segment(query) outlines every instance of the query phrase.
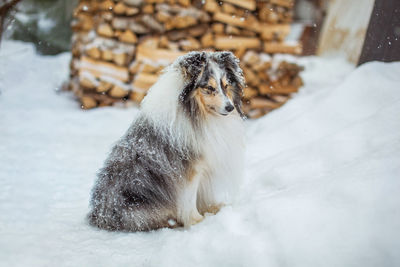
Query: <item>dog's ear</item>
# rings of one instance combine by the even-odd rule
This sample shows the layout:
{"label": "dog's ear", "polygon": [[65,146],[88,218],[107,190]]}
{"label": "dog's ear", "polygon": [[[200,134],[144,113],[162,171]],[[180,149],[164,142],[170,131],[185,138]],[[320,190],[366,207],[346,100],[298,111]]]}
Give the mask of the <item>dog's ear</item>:
{"label": "dog's ear", "polygon": [[179,58],[179,65],[181,69],[182,73],[182,74],[187,82],[198,79],[203,70],[206,63],[206,52],[198,52],[194,51],[196,52],[191,52]]}
{"label": "dog's ear", "polygon": [[191,52],[183,56],[178,59],[178,63],[184,79],[185,85],[180,95],[181,101],[185,101],[190,95],[193,90],[195,89],[199,79],[200,79],[203,72],[205,68],[207,61],[207,56],[206,52]]}
{"label": "dog's ear", "polygon": [[226,51],[222,52],[215,52],[216,60],[220,67],[225,70],[227,77],[228,83],[232,86],[233,90],[233,102],[236,109],[242,118],[246,117],[245,116],[241,108],[241,99],[243,94],[243,90],[245,86],[245,82],[242,70],[239,65],[239,59],[231,52]]}

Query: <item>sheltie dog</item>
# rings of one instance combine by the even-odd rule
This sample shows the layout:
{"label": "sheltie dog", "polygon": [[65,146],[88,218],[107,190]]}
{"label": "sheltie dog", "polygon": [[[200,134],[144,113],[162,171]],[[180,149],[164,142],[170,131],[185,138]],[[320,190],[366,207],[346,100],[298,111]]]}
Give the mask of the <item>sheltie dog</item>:
{"label": "sheltie dog", "polygon": [[145,231],[165,227],[189,226],[200,222],[206,213],[215,213],[224,205],[232,203],[242,176],[244,149],[243,116],[241,108],[241,97],[244,86],[243,73],[239,66],[239,60],[230,52],[191,52],[179,58],[165,70],[162,76],[152,87],[143,101],[138,116],[126,133],[114,146],[102,169],[98,172],[98,178],[94,186],[90,203],[91,209],[88,218],[91,225],[108,230],[131,231]]}

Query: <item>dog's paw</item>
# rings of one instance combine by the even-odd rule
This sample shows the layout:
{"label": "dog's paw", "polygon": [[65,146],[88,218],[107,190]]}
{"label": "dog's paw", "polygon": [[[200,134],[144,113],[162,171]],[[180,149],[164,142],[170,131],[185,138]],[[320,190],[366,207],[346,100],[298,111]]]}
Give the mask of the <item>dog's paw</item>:
{"label": "dog's paw", "polygon": [[198,223],[202,221],[204,219],[204,215],[203,217],[197,210],[196,212],[192,212],[190,217],[189,220],[189,225],[193,225]]}
{"label": "dog's paw", "polygon": [[221,203],[219,204],[211,205],[207,207],[207,209],[206,213],[214,214],[214,215],[219,212],[222,207],[226,205],[223,204]]}

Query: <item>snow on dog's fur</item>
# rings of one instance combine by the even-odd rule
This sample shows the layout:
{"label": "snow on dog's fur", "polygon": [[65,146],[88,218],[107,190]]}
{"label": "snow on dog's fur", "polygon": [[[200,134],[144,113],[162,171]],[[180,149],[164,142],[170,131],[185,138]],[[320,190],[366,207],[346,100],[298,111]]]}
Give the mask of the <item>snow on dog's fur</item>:
{"label": "snow on dog's fur", "polygon": [[88,217],[92,225],[109,230],[140,231],[182,225],[186,227],[201,221],[206,212],[216,213],[221,206],[232,202],[242,175],[243,153],[244,148],[241,104],[240,100],[245,82],[236,57],[231,52],[192,52],[179,58],[168,68],[148,93],[142,103],[140,113],[127,132],[114,147],[104,166],[100,171],[92,192],[91,211]]}

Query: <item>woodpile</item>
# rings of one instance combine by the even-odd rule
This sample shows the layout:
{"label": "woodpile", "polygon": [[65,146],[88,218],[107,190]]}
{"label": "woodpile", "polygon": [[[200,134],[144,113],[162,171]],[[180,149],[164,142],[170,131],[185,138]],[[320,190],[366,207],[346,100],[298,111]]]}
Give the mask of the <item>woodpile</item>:
{"label": "woodpile", "polygon": [[162,69],[171,63],[179,56],[193,50],[232,50],[240,60],[248,86],[244,92],[244,109],[247,115],[252,118],[258,117],[282,105],[303,84],[299,74],[302,68],[295,64],[277,60],[274,55],[281,53],[297,55],[301,53],[301,45],[284,41],[289,32],[292,15],[293,0],[225,0],[221,1],[211,0],[81,0],[75,11],[72,26],[74,31],[72,51],[70,88],[77,95],[84,109],[112,105],[117,102],[131,100],[140,103],[150,86],[155,83]]}

